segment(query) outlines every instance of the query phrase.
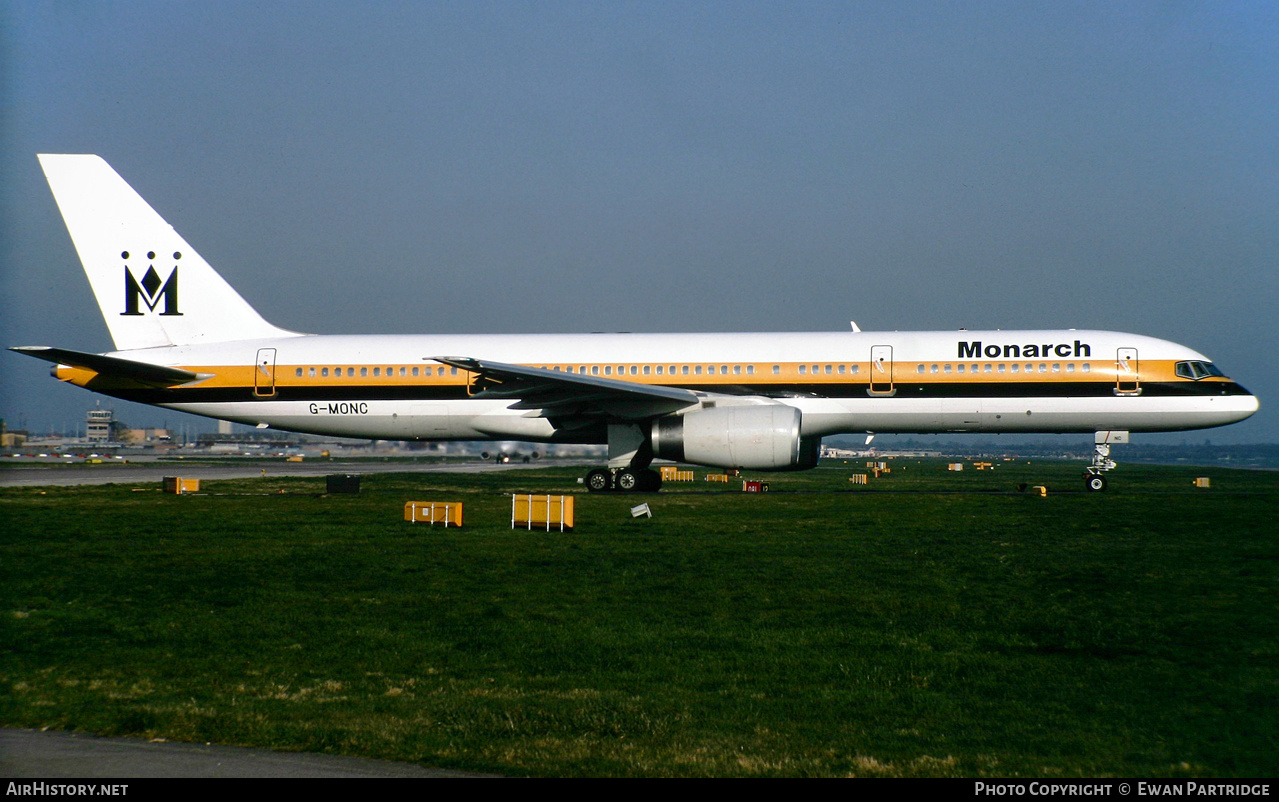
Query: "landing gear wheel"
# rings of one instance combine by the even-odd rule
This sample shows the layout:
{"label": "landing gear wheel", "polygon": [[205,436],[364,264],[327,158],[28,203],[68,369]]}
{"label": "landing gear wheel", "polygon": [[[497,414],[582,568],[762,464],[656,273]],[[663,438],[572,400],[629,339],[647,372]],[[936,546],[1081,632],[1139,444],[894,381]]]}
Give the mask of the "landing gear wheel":
{"label": "landing gear wheel", "polygon": [[1086,486],[1089,492],[1100,492],[1105,490],[1107,485],[1106,478],[1099,474],[1086,474]]}
{"label": "landing gear wheel", "polygon": [[640,479],[640,485],[639,490],[646,492],[658,492],[662,485],[662,478],[660,473],[651,469],[645,469],[639,473]]}
{"label": "landing gear wheel", "polygon": [[623,469],[616,474],[616,486],[618,490],[625,491],[632,491],[641,489],[641,473],[630,469]]}
{"label": "landing gear wheel", "polygon": [[585,483],[589,492],[604,492],[613,489],[613,475],[609,470],[600,468],[589,471],[585,478]]}

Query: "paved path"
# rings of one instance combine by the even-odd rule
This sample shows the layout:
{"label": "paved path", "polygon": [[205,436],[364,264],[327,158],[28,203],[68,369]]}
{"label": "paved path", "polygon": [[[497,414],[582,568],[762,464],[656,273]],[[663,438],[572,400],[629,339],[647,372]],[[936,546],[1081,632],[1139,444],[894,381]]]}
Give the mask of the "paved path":
{"label": "paved path", "polygon": [[260,477],[264,469],[267,476],[313,477],[336,474],[413,473],[473,473],[524,468],[559,467],[594,464],[588,461],[552,460],[524,463],[497,464],[487,461],[436,463],[422,463],[410,461],[320,461],[291,463],[280,460],[229,460],[223,461],[198,461],[130,462],[126,464],[79,465],[57,464],[54,460],[35,462],[0,462],[0,487],[71,486],[117,483],[159,483],[167,476],[178,476],[206,481]]}
{"label": "paved path", "polygon": [[318,754],[276,752],[268,750],[184,743],[154,742],[131,738],[107,738],[69,733],[0,728],[0,776],[12,778],[366,778],[491,777],[495,776],[427,768],[411,764]]}

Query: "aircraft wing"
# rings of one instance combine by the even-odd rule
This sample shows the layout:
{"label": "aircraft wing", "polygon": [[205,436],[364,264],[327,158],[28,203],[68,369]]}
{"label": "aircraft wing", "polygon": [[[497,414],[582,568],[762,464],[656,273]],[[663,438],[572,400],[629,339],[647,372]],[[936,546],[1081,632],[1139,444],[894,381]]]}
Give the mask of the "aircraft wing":
{"label": "aircraft wing", "polygon": [[121,358],[71,350],[40,346],[12,347],[10,350],[50,362],[90,370],[108,378],[133,380],[144,384],[160,386],[170,386],[187,383],[208,377],[208,375],[171,367],[161,366]]}
{"label": "aircraft wing", "polygon": [[473,384],[472,398],[513,399],[510,409],[539,410],[539,416],[551,419],[578,418],[600,418],[620,420],[637,420],[670,413],[699,403],[701,396],[687,389],[646,384],[464,357],[431,357],[436,361],[476,374],[477,378]]}

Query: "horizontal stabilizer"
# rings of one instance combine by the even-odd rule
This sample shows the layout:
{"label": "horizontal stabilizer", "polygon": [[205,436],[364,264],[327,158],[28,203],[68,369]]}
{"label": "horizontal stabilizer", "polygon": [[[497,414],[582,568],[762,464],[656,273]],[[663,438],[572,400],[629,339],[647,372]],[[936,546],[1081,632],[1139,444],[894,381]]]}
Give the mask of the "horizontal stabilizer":
{"label": "horizontal stabilizer", "polygon": [[12,347],[10,350],[50,362],[94,371],[106,377],[128,379],[151,385],[170,386],[187,383],[208,377],[208,374],[201,374],[185,370],[103,355],[42,346]]}

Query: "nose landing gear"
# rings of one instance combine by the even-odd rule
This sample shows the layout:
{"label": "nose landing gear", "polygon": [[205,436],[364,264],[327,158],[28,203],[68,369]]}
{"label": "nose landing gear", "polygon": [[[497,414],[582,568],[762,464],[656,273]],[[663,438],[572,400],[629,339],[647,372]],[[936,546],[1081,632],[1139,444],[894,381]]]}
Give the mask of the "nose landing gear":
{"label": "nose landing gear", "polygon": [[1092,464],[1086,469],[1085,478],[1087,490],[1091,492],[1100,492],[1105,490],[1107,486],[1107,480],[1103,474],[1115,468],[1117,464],[1110,456],[1110,445],[1116,443],[1129,443],[1129,433],[1125,431],[1096,431],[1095,436],[1095,443]]}

